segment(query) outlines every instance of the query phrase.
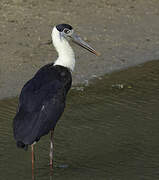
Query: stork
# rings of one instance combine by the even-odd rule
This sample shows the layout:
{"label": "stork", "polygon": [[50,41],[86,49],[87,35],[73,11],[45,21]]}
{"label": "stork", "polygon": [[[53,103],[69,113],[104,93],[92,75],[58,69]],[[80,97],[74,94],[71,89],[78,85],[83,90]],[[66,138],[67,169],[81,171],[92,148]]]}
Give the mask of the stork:
{"label": "stork", "polygon": [[34,144],[43,136],[50,132],[50,167],[53,167],[53,134],[56,124],[64,111],[66,98],[68,92],[71,87],[72,81],[72,73],[74,69],[75,65],[75,56],[74,52],[69,43],[70,40],[91,52],[95,54],[95,55],[99,55],[94,49],[85,42],[77,35],[75,34],[73,29],[71,25],[67,24],[60,24],[53,27],[52,34],[52,41],[55,48],[58,53],[58,58],[52,63],[46,65],[39,69],[32,79],[29,80],[23,87],[19,97],[19,102],[18,109],[13,121],[13,127],[14,137],[16,141],[17,147],[27,150],[29,145],[31,145],[32,157],[32,169],[34,169]]}

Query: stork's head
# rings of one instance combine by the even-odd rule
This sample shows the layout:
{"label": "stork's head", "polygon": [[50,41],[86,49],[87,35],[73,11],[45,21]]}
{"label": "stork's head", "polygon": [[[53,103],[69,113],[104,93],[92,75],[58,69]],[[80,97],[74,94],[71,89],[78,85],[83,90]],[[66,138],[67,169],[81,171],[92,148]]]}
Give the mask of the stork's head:
{"label": "stork's head", "polygon": [[98,56],[99,56],[99,53],[96,51],[90,46],[85,42],[77,35],[75,34],[73,29],[71,25],[67,24],[60,24],[58,25],[53,28],[52,35],[52,39],[55,46],[56,46],[56,42],[60,40],[61,41],[70,41],[70,40],[75,43],[89,51]]}

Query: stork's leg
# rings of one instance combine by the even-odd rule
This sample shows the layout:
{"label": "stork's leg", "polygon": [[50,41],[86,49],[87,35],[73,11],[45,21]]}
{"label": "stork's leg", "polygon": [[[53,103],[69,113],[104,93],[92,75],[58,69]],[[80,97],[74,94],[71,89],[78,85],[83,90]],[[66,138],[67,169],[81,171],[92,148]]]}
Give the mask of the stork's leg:
{"label": "stork's leg", "polygon": [[55,131],[51,130],[50,133],[50,168],[53,169],[53,132]]}
{"label": "stork's leg", "polygon": [[31,145],[31,149],[32,161],[32,180],[34,180],[34,144]]}

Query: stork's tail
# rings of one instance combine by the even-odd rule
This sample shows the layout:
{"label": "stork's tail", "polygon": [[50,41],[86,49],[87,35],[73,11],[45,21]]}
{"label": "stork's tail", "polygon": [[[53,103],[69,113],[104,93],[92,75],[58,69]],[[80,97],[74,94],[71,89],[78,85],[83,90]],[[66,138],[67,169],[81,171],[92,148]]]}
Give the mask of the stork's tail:
{"label": "stork's tail", "polygon": [[24,144],[22,141],[17,141],[17,143],[16,143],[18,148],[22,148],[27,151],[28,147],[28,144]]}

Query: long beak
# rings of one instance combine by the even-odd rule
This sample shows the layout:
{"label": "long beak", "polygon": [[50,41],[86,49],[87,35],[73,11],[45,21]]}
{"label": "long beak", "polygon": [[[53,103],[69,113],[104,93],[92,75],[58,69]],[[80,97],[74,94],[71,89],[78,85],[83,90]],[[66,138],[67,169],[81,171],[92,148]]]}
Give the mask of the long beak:
{"label": "long beak", "polygon": [[98,56],[101,54],[99,53],[89,45],[85,42],[77,35],[73,33],[74,34],[70,35],[71,38],[73,42],[77,44],[85,49]]}

